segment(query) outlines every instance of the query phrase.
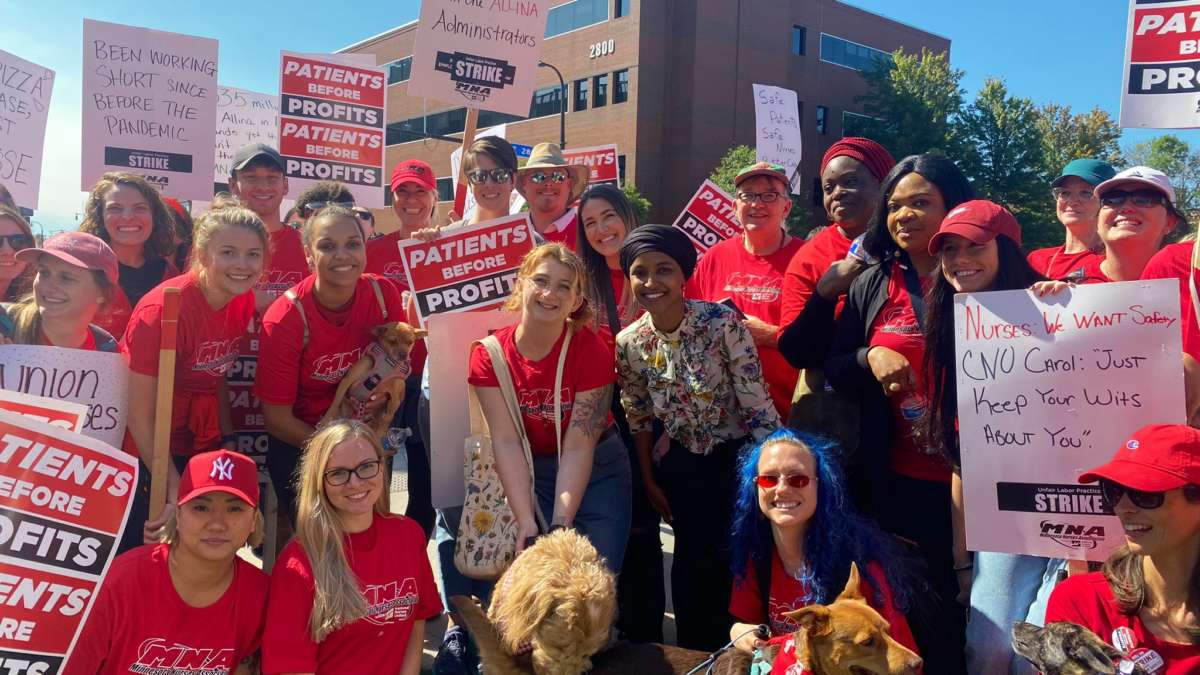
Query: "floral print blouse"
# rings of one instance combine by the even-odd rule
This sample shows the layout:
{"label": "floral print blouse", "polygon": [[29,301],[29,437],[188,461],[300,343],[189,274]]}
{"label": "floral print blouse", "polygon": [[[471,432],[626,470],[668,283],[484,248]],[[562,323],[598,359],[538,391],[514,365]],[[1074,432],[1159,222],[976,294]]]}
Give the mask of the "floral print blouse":
{"label": "floral print blouse", "polygon": [[647,312],[617,336],[617,362],[621,388],[621,399],[632,434],[650,430],[653,416],[661,420],[671,438],[697,454],[708,455],[718,444],[750,434],[759,440],[782,426],[766,388],[756,348],[749,333],[729,308],[714,303],[686,300],[682,324],[672,333],[663,333],[655,328]]}

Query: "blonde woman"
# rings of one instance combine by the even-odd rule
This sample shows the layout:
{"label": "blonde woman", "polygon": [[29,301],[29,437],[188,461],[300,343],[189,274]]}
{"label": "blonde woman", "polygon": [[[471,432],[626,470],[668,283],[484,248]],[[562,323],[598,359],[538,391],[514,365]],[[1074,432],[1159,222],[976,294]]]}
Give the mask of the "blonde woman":
{"label": "blonde woman", "polygon": [[284,549],[273,570],[267,627],[263,640],[263,673],[398,673],[414,675],[420,671],[424,623],[441,614],[442,607],[425,549],[423,532],[413,519],[388,513],[383,469],[384,451],[372,431],[359,421],[341,420],[317,432],[307,443],[300,466],[297,535]]}

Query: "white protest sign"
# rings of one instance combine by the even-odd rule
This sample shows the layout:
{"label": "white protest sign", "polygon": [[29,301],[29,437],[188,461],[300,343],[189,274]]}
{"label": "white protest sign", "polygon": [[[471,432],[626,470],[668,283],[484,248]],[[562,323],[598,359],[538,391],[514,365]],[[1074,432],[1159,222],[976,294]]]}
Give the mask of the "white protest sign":
{"label": "white protest sign", "polygon": [[1096,485],[1079,485],[1078,475],[1107,461],[1133,432],[1149,423],[1185,423],[1178,285],[1175,279],[1084,285],[1041,300],[1027,290],[957,295],[954,308],[958,410],[968,549],[1100,561],[1124,541],[1122,526],[1103,504]]}
{"label": "white protest sign", "polygon": [[434,507],[447,508],[462,505],[464,498],[464,442],[471,435],[468,400],[468,365],[472,342],[483,338],[500,328],[513,324],[519,319],[519,313],[495,310],[474,312],[438,314],[429,317],[427,324],[429,335],[426,339],[429,351],[427,363],[430,390],[431,454],[431,481]]}
{"label": "white protest sign", "polygon": [[279,124],[278,97],[237,88],[221,86],[218,90],[218,114],[216,127],[214,183],[229,183],[233,159],[238,149],[251,143],[264,143],[278,150],[278,130]]}
{"label": "white protest sign", "polygon": [[429,98],[457,105],[524,116],[529,114],[543,38],[550,4],[550,0],[522,0],[518,2],[494,2],[490,0],[422,0],[407,91],[408,96]]}
{"label": "white protest sign", "polygon": [[1,345],[0,350],[0,388],[84,405],[89,409],[81,433],[117,447],[121,447],[126,424],[128,368],[120,353],[101,352],[33,345]]}
{"label": "white protest sign", "polygon": [[49,106],[55,75],[54,71],[22,59],[0,49],[0,183],[8,189],[19,206],[34,209],[38,207],[39,190],[44,142]]}
{"label": "white protest sign", "polygon": [[129,171],[143,176],[158,187],[163,194],[180,199],[208,200],[212,198],[214,157],[212,145],[216,128],[218,44],[216,40],[84,19],[83,32],[83,137],[81,186],[86,192],[107,171]]}
{"label": "white protest sign", "polygon": [[793,90],[767,85],[753,84],[756,126],[756,153],[758,161],[770,162],[784,167],[790,178],[790,186],[793,194],[798,194],[800,182],[799,167],[801,159],[802,142],[797,93]]}
{"label": "white protest sign", "polygon": [[1200,104],[1196,101],[1200,90],[1200,48],[1200,25],[1195,20],[1196,11],[1200,9],[1200,0],[1168,2],[1161,0],[1130,0],[1120,114],[1120,126],[1125,127],[1174,128],[1200,128]]}
{"label": "white protest sign", "polygon": [[[452,182],[455,193],[457,192],[463,150],[460,144],[452,151],[450,161]],[[472,190],[468,189],[465,194],[465,201],[461,218],[469,222],[476,211],[476,202]],[[476,133],[475,139],[490,136],[505,139],[507,124],[500,124]],[[513,194],[520,195],[513,189]],[[510,195],[510,206],[513,201]]]}

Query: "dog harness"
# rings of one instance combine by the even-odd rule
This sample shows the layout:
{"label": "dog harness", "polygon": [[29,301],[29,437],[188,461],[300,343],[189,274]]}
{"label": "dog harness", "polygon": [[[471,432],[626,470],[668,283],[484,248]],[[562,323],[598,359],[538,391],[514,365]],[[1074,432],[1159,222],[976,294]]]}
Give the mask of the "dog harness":
{"label": "dog harness", "polygon": [[351,387],[347,393],[347,397],[352,407],[354,419],[362,419],[366,404],[371,392],[377,388],[379,384],[386,380],[396,378],[407,379],[411,371],[410,361],[406,355],[403,359],[395,359],[391,357],[379,342],[373,342],[364,350],[363,355],[372,359],[373,365],[367,376],[358,384]]}

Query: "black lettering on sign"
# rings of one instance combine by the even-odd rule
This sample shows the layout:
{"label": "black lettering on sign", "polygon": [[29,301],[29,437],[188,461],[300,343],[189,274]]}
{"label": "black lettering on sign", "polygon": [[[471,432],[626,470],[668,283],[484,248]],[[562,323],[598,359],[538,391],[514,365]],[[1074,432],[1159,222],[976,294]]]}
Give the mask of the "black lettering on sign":
{"label": "black lettering on sign", "polygon": [[506,270],[497,273],[419,293],[416,299],[423,317],[434,314],[457,311],[494,304],[506,298],[512,292],[517,270]]}
{"label": "black lettering on sign", "polygon": [[1043,484],[997,482],[996,487],[998,510],[1019,512],[1100,515],[1112,515],[1112,511],[1104,502],[1099,485]]}
{"label": "black lettering on sign", "polygon": [[100,574],[115,544],[115,537],[90,530],[45,519],[18,511],[0,508],[0,554],[75,572],[96,575]]}
{"label": "black lettering on sign", "polygon": [[63,656],[39,654],[6,650],[0,650],[0,673],[7,675],[54,675],[60,671],[63,664]]}
{"label": "black lettering on sign", "polygon": [[105,147],[104,164],[111,166],[123,166],[135,169],[176,172],[181,173],[192,173],[192,155],[156,151],[128,149],[124,148]]}
{"label": "black lettering on sign", "polygon": [[435,63],[435,70],[449,74],[451,80],[457,83],[487,87],[501,88],[514,82],[515,74],[515,66],[509,65],[507,61],[458,52],[449,53],[438,51]]}

